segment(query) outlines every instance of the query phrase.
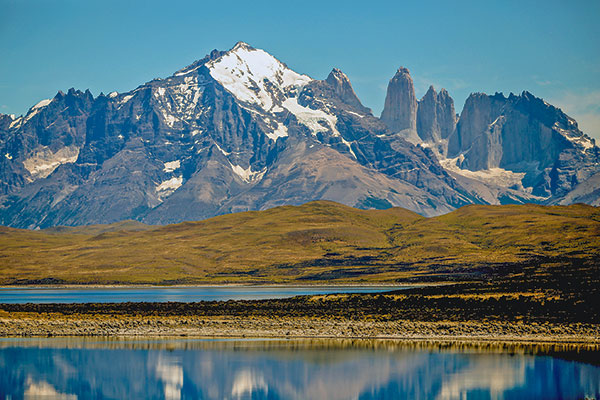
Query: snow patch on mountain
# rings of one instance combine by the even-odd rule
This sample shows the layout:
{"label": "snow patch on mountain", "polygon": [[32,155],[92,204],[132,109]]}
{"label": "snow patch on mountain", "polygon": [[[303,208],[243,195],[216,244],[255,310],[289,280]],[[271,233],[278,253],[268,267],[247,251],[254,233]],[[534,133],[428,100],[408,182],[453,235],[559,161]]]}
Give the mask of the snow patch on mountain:
{"label": "snow patch on mountain", "polygon": [[341,136],[341,141],[348,147],[349,151],[356,160],[357,158],[357,157],[353,150],[351,146],[351,143],[346,140],[342,137]]}
{"label": "snow patch on mountain", "polygon": [[183,179],[182,175],[177,177],[174,177],[166,181],[162,182],[156,186],[156,191],[158,194],[159,200],[163,200],[170,195],[180,187],[181,187],[183,183]]}
{"label": "snow patch on mountain", "polygon": [[561,128],[559,122],[554,123],[554,129],[560,133],[564,137],[572,143],[577,147],[583,147],[584,151],[595,147],[595,143],[593,139],[584,134],[579,135],[577,136],[573,135],[573,131],[566,130]]}
{"label": "snow patch on mountain", "polygon": [[26,122],[36,115],[40,110],[49,105],[52,101],[52,99],[46,99],[42,100],[32,107],[26,116],[23,122],[23,123]]}
{"label": "snow patch on mountain", "polygon": [[274,57],[263,50],[255,49],[244,43],[240,42],[231,50],[219,58],[206,64],[212,77],[220,83],[240,101],[255,104],[270,112],[275,105],[273,95],[283,95],[292,88],[300,88],[312,80],[310,77],[294,72]]}
{"label": "snow patch on mountain", "polygon": [[178,119],[172,115],[168,113],[164,110],[161,110],[162,116],[163,114],[164,121],[169,127],[173,128],[175,124],[175,123]]}
{"label": "snow patch on mountain", "polygon": [[177,160],[173,161],[164,163],[164,167],[163,171],[166,172],[172,172],[180,168],[180,160]]}
{"label": "snow patch on mountain", "polygon": [[269,138],[275,142],[278,138],[283,137],[287,137],[288,135],[287,127],[283,124],[278,122],[277,124],[277,128],[271,132],[266,132],[266,134]]}
{"label": "snow patch on mountain", "polygon": [[119,107],[117,108],[120,108],[125,104],[131,100],[134,96],[134,94],[129,94],[127,95],[126,95],[121,99],[118,101]]}
{"label": "snow patch on mountain", "polygon": [[228,156],[232,153],[224,151],[216,142],[214,143],[218,150],[225,156]]}
{"label": "snow patch on mountain", "polygon": [[245,169],[241,166],[230,163],[233,172],[241,178],[244,182],[249,183],[256,181],[260,181],[263,177],[266,172],[266,167],[260,171],[252,171],[251,166]]}
{"label": "snow patch on mountain", "polygon": [[153,94],[165,124],[171,128],[176,128],[177,121],[189,121],[195,119],[199,113],[198,104],[204,91],[205,82],[199,80],[197,76],[186,76],[183,78],[165,80],[165,86],[153,88]]}
{"label": "snow patch on mountain", "polygon": [[336,127],[337,123],[337,116],[329,114],[321,110],[315,110],[308,107],[305,107],[299,104],[296,98],[288,98],[282,103],[283,107],[296,116],[298,122],[306,126],[311,131],[312,135],[316,135],[319,132],[326,132],[330,130],[333,132],[333,136],[341,136]]}
{"label": "snow patch on mountain", "polygon": [[61,164],[74,163],[77,159],[79,155],[79,148],[75,146],[70,146],[64,147],[54,152],[47,147],[41,147],[28,158],[23,161],[23,165],[30,173],[33,179],[45,178],[48,176]]}
{"label": "snow patch on mountain", "polygon": [[21,126],[23,121],[23,117],[19,117],[19,118],[13,120],[9,125],[9,129],[11,129],[17,125]]}
{"label": "snow patch on mountain", "polygon": [[191,67],[187,67],[175,73],[175,74],[173,75],[177,77],[186,75],[197,70],[204,65],[202,64],[196,66],[189,68]]}
{"label": "snow patch on mountain", "polygon": [[351,111],[347,110],[344,112],[348,112],[346,113],[356,116],[360,118],[364,118],[365,116],[366,115],[362,115],[358,113]]}
{"label": "snow patch on mountain", "polygon": [[527,193],[531,193],[532,189],[531,187],[522,187],[522,181],[526,174],[525,172],[515,172],[501,168],[490,168],[485,170],[473,171],[465,169],[461,169],[458,165],[465,157],[461,155],[461,156],[449,159],[447,158],[440,157],[439,161],[443,168],[447,170],[471,179],[477,180],[487,184],[496,185],[511,188],[517,188]]}
{"label": "snow patch on mountain", "polygon": [[53,101],[50,99],[46,99],[42,100],[32,107],[32,111],[33,110],[39,109],[45,107],[51,103]]}

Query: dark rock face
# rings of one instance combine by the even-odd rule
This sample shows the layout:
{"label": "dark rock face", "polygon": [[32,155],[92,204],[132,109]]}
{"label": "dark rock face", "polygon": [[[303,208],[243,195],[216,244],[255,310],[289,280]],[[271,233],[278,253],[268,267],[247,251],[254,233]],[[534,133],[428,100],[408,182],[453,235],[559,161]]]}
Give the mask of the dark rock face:
{"label": "dark rock face", "polygon": [[572,191],[568,192],[565,196],[552,200],[551,203],[556,204],[567,205],[577,203],[584,203],[599,207],[600,207],[600,172],[596,173],[574,187]]}
{"label": "dark rock face", "polygon": [[426,94],[418,103],[416,128],[419,136],[424,142],[429,142],[434,143],[447,138],[452,134],[456,126],[456,114],[453,100],[445,89],[441,89],[439,95],[431,85]]}
{"label": "dark rock face", "polygon": [[[0,133],[2,133],[6,132],[9,128],[10,124],[14,121],[14,117],[4,114],[0,114]],[[2,136],[2,139],[0,139],[1,141],[3,138]]]}
{"label": "dark rock face", "polygon": [[2,157],[0,157],[0,194],[8,194],[39,178],[49,176],[62,161],[74,162],[85,141],[87,126],[87,118],[93,104],[93,97],[89,91],[83,92],[70,89],[67,94],[60,92],[52,99],[42,101],[30,109],[26,115],[11,121],[8,127],[2,135]]}
{"label": "dark rock face", "polygon": [[416,132],[417,124],[417,100],[415,95],[413,81],[407,68],[400,67],[394,76],[389,82],[383,111],[381,115],[381,119],[388,127],[391,131],[396,132],[408,131],[404,136],[412,136]]}

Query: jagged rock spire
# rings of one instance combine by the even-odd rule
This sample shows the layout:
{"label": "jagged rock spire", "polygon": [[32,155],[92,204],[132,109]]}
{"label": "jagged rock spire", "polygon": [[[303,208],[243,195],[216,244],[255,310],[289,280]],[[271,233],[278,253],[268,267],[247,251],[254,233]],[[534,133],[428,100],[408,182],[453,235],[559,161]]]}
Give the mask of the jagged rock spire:
{"label": "jagged rock spire", "polygon": [[325,81],[333,88],[336,95],[338,95],[343,102],[354,107],[359,110],[366,113],[370,113],[370,109],[364,107],[356,95],[348,78],[340,69],[333,68]]}
{"label": "jagged rock spire", "polygon": [[389,82],[384,108],[380,119],[387,125],[390,130],[397,132],[405,131],[416,132],[417,102],[415,95],[413,82],[408,69],[404,67],[400,67],[394,76]]}
{"label": "jagged rock spire", "polygon": [[426,142],[438,142],[449,137],[455,129],[456,123],[456,115],[453,100],[445,89],[441,89],[438,94],[432,85],[423,97],[418,103],[417,118],[417,131],[420,138]]}

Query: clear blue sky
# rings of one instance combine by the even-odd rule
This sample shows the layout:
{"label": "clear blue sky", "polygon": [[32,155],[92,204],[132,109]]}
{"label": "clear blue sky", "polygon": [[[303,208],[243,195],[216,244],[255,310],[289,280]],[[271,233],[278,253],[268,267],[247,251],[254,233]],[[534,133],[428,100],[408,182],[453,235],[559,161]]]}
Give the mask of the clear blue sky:
{"label": "clear blue sky", "polygon": [[0,113],[21,114],[38,101],[72,87],[91,90],[93,94],[128,91],[156,77],[164,77],[200,58],[214,48],[227,50],[240,40],[268,51],[297,71],[323,80],[334,66],[342,69],[350,78],[360,99],[378,115],[383,105],[387,83],[400,65],[408,67],[415,82],[418,97],[422,96],[430,84],[448,89],[460,111],[467,96],[473,91],[515,93],[527,90],[560,107],[577,119],[585,132],[600,140],[600,1],[435,1],[319,1],[307,0],[288,2],[238,1],[18,0],[0,0]]}

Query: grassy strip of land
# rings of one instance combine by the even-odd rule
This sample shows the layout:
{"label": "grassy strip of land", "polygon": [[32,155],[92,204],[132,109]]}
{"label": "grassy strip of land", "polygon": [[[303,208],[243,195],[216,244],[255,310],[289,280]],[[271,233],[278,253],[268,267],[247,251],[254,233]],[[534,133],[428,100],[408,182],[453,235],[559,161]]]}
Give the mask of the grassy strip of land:
{"label": "grassy strip of land", "polygon": [[439,217],[425,218],[405,209],[361,210],[326,201],[318,201],[299,206],[284,206],[267,210],[229,214],[202,221],[155,227],[130,221],[104,226],[54,228],[38,232],[0,227],[0,285],[39,284],[263,284],[384,283],[470,281],[486,280],[490,276],[524,275],[524,269],[532,273],[531,279],[542,279],[557,267],[568,271],[586,267],[600,257],[600,209],[586,205],[558,206],[520,205],[508,206],[468,206]]}

